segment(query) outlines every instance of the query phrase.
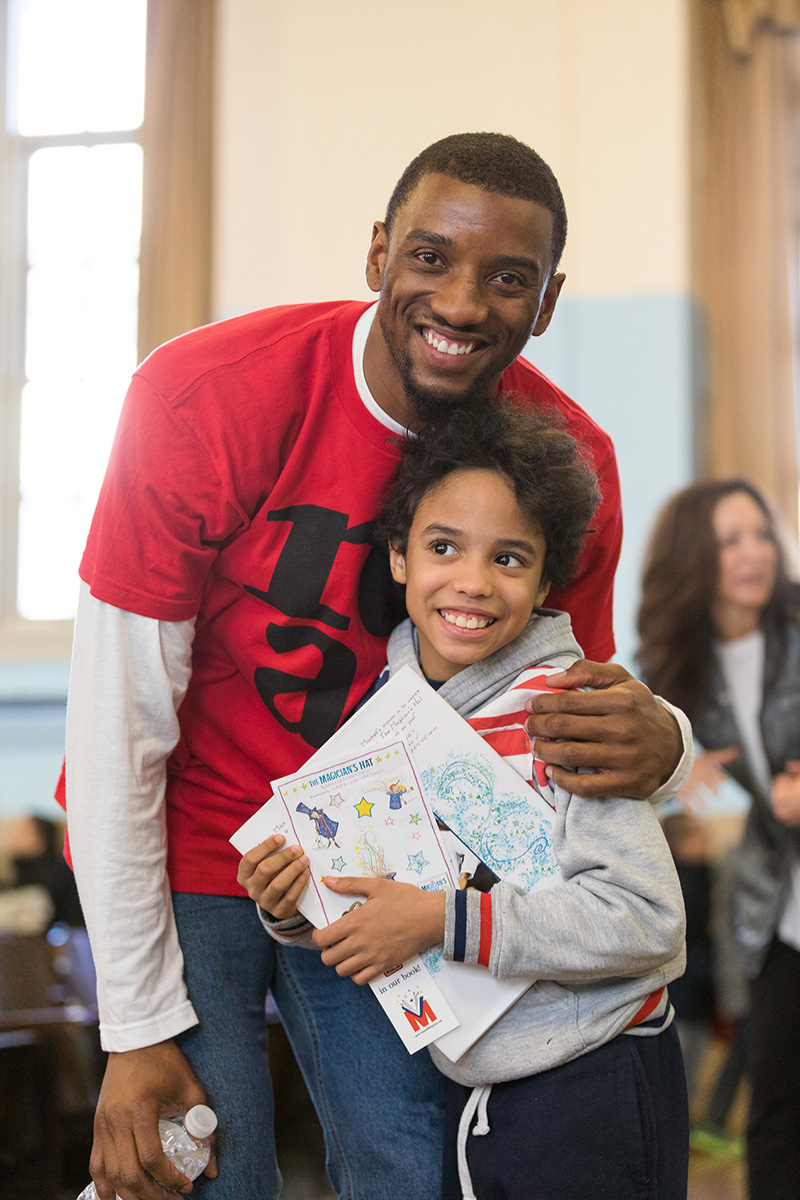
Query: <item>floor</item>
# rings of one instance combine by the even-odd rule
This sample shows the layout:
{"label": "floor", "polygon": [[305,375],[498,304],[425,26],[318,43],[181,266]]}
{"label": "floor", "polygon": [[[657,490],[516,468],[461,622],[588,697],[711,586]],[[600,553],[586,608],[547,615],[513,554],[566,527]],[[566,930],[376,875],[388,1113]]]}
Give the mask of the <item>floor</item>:
{"label": "floor", "polygon": [[701,1155],[692,1154],[690,1161],[688,1200],[747,1200],[747,1195],[742,1162],[720,1164]]}

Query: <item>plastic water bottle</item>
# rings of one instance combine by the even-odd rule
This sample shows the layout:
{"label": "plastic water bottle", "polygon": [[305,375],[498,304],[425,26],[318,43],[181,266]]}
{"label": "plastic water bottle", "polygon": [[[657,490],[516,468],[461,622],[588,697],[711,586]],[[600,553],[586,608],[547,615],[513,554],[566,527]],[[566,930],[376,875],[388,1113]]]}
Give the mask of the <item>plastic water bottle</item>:
{"label": "plastic water bottle", "polygon": [[[178,1169],[190,1180],[194,1180],[203,1172],[210,1158],[210,1137],[217,1125],[216,1115],[208,1106],[200,1104],[191,1108],[182,1118],[178,1115],[160,1117],[159,1132],[165,1154]],[[96,1200],[97,1194],[93,1181],[81,1193],[77,1200]]]}

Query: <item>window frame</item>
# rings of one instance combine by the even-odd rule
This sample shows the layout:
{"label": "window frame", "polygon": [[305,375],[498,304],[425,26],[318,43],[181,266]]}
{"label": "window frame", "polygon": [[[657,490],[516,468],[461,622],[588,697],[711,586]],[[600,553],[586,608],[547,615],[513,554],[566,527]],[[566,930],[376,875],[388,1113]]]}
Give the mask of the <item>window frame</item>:
{"label": "window frame", "polygon": [[9,111],[13,46],[17,36],[15,0],[0,0],[0,207],[0,659],[61,659],[70,657],[74,620],[37,620],[20,616],[17,605],[20,489],[21,411],[22,392],[26,382],[25,367],[28,259],[27,252],[28,164],[33,153],[44,148],[138,143],[145,154],[143,124],[136,129],[45,135],[24,135],[10,132]]}

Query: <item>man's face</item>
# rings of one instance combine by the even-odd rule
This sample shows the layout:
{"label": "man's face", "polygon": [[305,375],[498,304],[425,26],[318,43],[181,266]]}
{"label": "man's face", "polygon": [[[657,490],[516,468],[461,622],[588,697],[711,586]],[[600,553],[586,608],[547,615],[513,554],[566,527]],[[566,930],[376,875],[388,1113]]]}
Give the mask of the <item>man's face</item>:
{"label": "man's face", "polygon": [[503,196],[440,174],[424,175],[396,216],[390,238],[381,223],[376,224],[367,263],[367,283],[380,294],[377,315],[368,339],[364,362],[367,383],[380,406],[398,421],[412,421],[415,413],[432,413],[485,398],[495,391],[502,373],[522,350],[530,336],[546,330],[565,276],[550,276],[552,249],[552,215],[534,202]]}

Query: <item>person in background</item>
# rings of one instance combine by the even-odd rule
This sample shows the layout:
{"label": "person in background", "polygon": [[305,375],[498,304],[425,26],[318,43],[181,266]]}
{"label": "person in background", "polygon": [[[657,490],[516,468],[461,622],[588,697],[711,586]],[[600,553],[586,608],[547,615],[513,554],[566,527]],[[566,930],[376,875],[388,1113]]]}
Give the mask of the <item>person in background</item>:
{"label": "person in background", "polygon": [[751,979],[750,1064],[752,1095],[746,1134],[750,1200],[796,1200],[800,1195],[800,1028],[800,736],[800,586],[790,578],[770,507],[760,492],[744,478],[697,483],[671,498],[656,523],[645,560],[639,621],[639,661],[647,684],[685,709],[705,754],[698,759],[698,771],[709,777],[726,770],[745,787],[753,798],[741,842],[735,852],[731,885],[734,926]]}
{"label": "person in background", "polygon": [[52,820],[34,814],[17,819],[9,833],[14,875],[14,887],[39,886],[49,894],[53,907],[53,922],[76,928],[83,928],[85,924],[73,874],[63,857],[64,827]]}

